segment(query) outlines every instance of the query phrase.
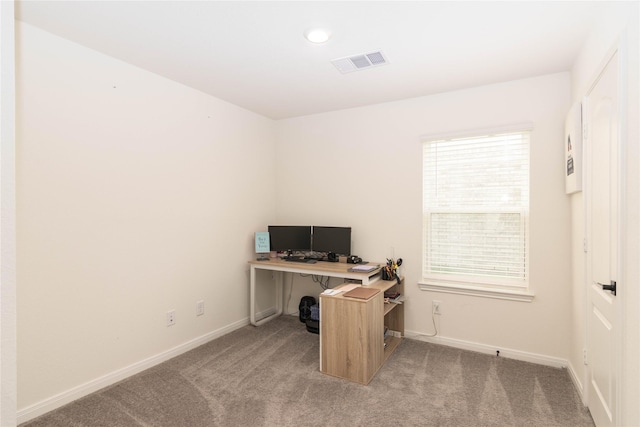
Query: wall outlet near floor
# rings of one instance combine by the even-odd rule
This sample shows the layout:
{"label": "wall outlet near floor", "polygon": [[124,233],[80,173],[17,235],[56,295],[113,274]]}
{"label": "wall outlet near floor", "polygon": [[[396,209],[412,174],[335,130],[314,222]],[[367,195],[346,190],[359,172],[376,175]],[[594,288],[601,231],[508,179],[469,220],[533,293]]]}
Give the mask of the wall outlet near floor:
{"label": "wall outlet near floor", "polygon": [[433,302],[432,300],[432,313],[436,315],[441,315],[441,307],[440,309],[441,302],[439,301],[434,300]]}
{"label": "wall outlet near floor", "polygon": [[166,322],[167,326],[171,326],[175,324],[176,322],[176,314],[175,310],[171,310],[166,313]]}
{"label": "wall outlet near floor", "polygon": [[204,301],[202,300],[196,302],[196,316],[200,316],[204,314]]}

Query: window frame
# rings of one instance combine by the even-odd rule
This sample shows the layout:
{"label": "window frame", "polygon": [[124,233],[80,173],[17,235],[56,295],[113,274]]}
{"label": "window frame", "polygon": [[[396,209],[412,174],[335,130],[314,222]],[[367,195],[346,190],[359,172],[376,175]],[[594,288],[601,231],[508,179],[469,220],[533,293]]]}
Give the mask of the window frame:
{"label": "window frame", "polygon": [[[425,209],[425,189],[423,184],[422,191],[422,242],[421,279],[418,285],[421,290],[478,296],[528,302],[532,302],[534,296],[530,286],[530,225],[529,216],[531,205],[531,198],[529,193],[526,208],[518,207],[497,207],[493,209],[476,208],[470,209],[461,208],[457,209],[444,208]],[[498,278],[494,276],[468,275],[454,275],[431,273],[427,273],[429,246],[428,234],[430,225],[431,214],[441,212],[463,213],[467,212],[490,213],[502,213],[517,212],[521,214],[521,233],[524,237],[525,265],[525,272],[523,279]],[[424,136],[420,139],[423,152],[426,143],[464,138],[470,138],[511,133],[528,133],[529,141],[526,160],[530,165],[533,130],[531,124],[520,124],[506,127],[478,130],[461,133]],[[423,183],[425,178],[425,158],[423,153],[422,164],[423,171],[422,176]],[[528,184],[530,189],[531,170],[528,174]]]}

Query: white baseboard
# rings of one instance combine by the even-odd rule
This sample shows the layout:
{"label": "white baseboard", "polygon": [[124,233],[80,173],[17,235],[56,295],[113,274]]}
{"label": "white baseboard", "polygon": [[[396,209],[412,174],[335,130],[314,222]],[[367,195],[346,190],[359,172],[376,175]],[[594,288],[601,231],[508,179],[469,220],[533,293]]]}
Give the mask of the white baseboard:
{"label": "white baseboard", "polygon": [[208,333],[158,354],[75,387],[17,411],[17,420],[18,424],[28,421],[80,398],[90,394],[152,367],[186,352],[217,338],[249,324],[249,319],[245,318],[217,330]]}
{"label": "white baseboard", "polygon": [[584,391],[584,387],[582,382],[578,376],[578,375],[570,361],[567,367],[568,372],[573,383],[575,388],[579,395],[583,404],[583,405],[587,406],[586,397]]}
{"label": "white baseboard", "polygon": [[534,363],[559,368],[566,368],[568,365],[568,361],[560,358],[521,351],[472,342],[443,337],[429,337],[422,333],[411,331],[405,331],[405,337],[431,343],[443,345],[466,350],[495,355],[498,350],[500,358],[502,357]]}

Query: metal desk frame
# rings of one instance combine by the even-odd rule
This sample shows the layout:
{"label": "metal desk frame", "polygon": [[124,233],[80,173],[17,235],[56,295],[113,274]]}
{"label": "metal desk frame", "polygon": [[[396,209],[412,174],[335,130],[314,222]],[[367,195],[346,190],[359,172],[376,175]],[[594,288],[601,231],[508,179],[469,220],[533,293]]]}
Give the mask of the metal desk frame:
{"label": "metal desk frame", "polygon": [[[249,260],[250,268],[250,323],[255,326],[259,326],[281,315],[284,309],[283,294],[284,273],[316,275],[356,280],[365,286],[380,280],[380,269],[379,264],[373,263],[369,263],[372,265],[378,265],[372,272],[352,272],[348,270],[354,266],[353,264],[319,261],[313,264],[285,261],[278,258],[272,258],[265,261]],[[259,320],[256,319],[255,305],[256,293],[256,270],[268,270],[277,272],[276,281],[276,312]]]}

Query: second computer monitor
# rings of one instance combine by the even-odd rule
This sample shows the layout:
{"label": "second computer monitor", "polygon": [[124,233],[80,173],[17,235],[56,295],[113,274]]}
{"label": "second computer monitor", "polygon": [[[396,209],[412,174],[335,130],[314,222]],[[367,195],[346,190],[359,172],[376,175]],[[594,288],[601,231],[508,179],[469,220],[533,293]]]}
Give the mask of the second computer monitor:
{"label": "second computer monitor", "polygon": [[331,252],[335,254],[347,256],[351,254],[351,227],[340,227],[318,226],[313,226],[313,231],[312,248],[314,252],[323,252],[327,253]]}

